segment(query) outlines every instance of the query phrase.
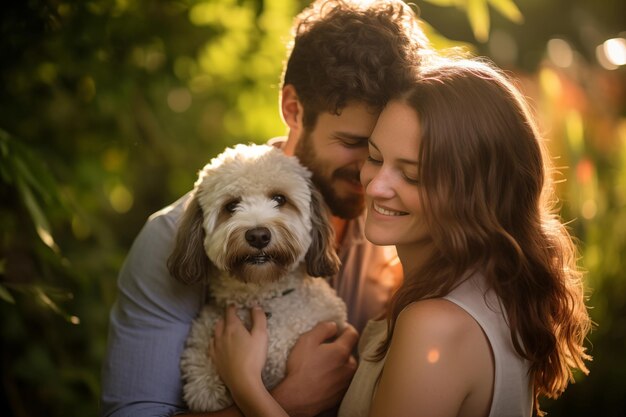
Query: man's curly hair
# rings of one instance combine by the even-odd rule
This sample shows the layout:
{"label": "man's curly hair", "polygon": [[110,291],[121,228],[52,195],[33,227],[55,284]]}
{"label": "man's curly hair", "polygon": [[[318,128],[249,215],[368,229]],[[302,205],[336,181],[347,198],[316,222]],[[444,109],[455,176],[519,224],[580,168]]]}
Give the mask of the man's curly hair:
{"label": "man's curly hair", "polygon": [[317,0],[297,16],[293,28],[293,40],[283,76],[283,85],[292,84],[304,109],[303,124],[308,129],[314,127],[319,113],[325,111],[338,115],[350,100],[363,102],[374,109],[381,109],[391,97],[403,89],[406,82],[414,73],[411,68],[419,65],[422,53],[427,50],[427,41],[418,23],[417,17],[411,8],[399,0],[378,0],[366,4],[352,0]]}

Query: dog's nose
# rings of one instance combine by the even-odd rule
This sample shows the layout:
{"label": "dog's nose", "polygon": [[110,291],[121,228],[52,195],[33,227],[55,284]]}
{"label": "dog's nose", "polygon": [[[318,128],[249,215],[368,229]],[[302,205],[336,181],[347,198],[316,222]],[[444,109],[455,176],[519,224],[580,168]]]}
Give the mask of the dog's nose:
{"label": "dog's nose", "polygon": [[271,233],[269,229],[265,227],[256,227],[245,232],[245,237],[249,245],[258,249],[262,249],[268,245],[271,239]]}

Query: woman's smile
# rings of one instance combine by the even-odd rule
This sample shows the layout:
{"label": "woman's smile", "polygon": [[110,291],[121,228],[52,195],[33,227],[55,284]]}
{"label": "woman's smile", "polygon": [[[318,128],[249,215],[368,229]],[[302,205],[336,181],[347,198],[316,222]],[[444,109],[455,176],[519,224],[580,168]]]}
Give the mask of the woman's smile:
{"label": "woman's smile", "polygon": [[372,202],[372,207],[373,211],[382,215],[395,217],[396,216],[403,216],[408,215],[408,213],[403,211],[398,211],[378,205],[376,202]]}

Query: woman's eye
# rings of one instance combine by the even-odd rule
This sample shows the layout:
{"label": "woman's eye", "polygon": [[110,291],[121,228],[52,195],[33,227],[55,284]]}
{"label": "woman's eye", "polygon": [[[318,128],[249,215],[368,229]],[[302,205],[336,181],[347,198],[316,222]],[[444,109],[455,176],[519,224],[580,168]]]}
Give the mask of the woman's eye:
{"label": "woman's eye", "polygon": [[412,176],[408,176],[405,174],[403,174],[404,180],[411,184],[416,184],[414,185],[420,184],[420,183],[419,179],[411,177]]}
{"label": "woman's eye", "polygon": [[239,201],[237,200],[233,200],[224,205],[224,209],[229,213],[234,213],[239,204]]}
{"label": "woman's eye", "polygon": [[277,194],[272,196],[272,200],[276,202],[277,204],[277,206],[281,206],[285,204],[286,202],[287,201],[285,196],[280,194]]}
{"label": "woman's eye", "polygon": [[380,164],[383,162],[380,160],[378,160],[372,157],[373,156],[368,156],[367,159],[367,161],[373,164]]}

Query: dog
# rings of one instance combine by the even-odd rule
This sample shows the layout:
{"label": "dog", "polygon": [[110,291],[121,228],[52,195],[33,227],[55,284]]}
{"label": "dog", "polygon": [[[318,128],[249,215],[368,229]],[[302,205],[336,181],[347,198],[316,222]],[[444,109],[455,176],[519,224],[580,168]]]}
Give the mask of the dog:
{"label": "dog", "polygon": [[270,145],[236,145],[214,158],[201,170],[181,220],[174,249],[168,261],[168,267],[175,278],[189,284],[208,279],[209,300],[192,324],[180,362],[183,381],[183,397],[191,411],[209,412],[223,409],[233,404],[232,397],[218,375],[208,353],[216,320],[223,316],[226,306],[235,305],[240,318],[250,327],[249,308],[258,303],[266,313],[269,338],[268,355],[261,377],[269,390],[284,378],[288,354],[300,335],[322,321],[335,321],[342,330],[346,322],[346,306],[323,278],[337,273],[340,263],[334,249],[334,235],[323,199],[311,181],[311,173],[299,163],[296,157],[286,155],[280,150]]}

